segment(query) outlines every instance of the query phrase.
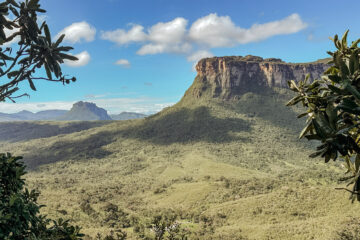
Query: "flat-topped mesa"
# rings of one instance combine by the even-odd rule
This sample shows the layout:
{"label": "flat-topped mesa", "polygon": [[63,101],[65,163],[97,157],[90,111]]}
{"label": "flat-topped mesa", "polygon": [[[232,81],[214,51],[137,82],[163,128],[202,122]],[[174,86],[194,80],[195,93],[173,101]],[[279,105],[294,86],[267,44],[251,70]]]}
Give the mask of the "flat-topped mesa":
{"label": "flat-topped mesa", "polygon": [[196,97],[206,96],[213,97],[217,97],[225,99],[230,99],[247,92],[258,92],[273,87],[277,87],[288,88],[287,81],[292,80],[298,81],[304,79],[307,74],[310,74],[310,80],[318,79],[329,66],[325,60],[321,60],[309,63],[285,63],[281,59],[273,58],[264,59],[260,57],[248,55],[244,57],[239,56],[221,57],[206,58],[199,61],[196,67],[198,74],[192,86],[187,92],[185,96],[190,94]]}

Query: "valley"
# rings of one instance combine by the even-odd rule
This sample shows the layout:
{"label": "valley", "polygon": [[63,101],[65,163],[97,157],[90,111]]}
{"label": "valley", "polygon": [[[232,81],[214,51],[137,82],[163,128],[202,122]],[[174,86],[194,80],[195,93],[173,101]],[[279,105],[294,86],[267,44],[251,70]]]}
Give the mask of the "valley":
{"label": "valley", "polygon": [[[1,147],[3,151],[23,156],[29,171],[26,179],[30,187],[41,190],[40,203],[47,205],[41,211],[53,218],[69,218],[75,223],[82,226],[89,239],[95,239],[97,233],[105,234],[112,230],[121,229],[127,233],[129,239],[137,239],[141,234],[152,235],[148,225],[155,215],[174,216],[191,239],[339,239],[360,230],[356,223],[360,218],[359,205],[350,203],[346,192],[334,188],[345,185],[337,180],[344,176],[345,170],[340,161],[325,164],[319,159],[311,159],[307,156],[312,153],[316,144],[298,139],[298,135],[304,125],[303,121],[296,119],[297,114],[302,112],[299,108],[289,108],[284,105],[292,96],[289,90],[275,86],[258,88],[262,83],[238,95],[234,85],[215,87],[207,74],[198,76],[192,86],[177,104],[147,118],[122,121],[56,122],[0,123]],[[231,78],[221,72],[212,79],[224,79],[231,82]],[[6,129],[19,128],[16,134]]]}

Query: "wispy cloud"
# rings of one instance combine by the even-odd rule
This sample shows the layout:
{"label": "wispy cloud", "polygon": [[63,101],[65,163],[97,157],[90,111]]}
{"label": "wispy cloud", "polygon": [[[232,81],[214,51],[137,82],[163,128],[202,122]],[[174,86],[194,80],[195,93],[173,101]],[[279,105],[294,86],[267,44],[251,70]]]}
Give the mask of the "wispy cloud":
{"label": "wispy cloud", "polygon": [[144,27],[140,25],[133,24],[131,29],[127,31],[123,29],[119,29],[112,31],[103,31],[101,35],[102,39],[111,41],[116,43],[120,45],[122,45],[135,42],[143,42],[147,40],[147,36],[144,32]]}
{"label": "wispy cloud", "polygon": [[296,33],[307,27],[307,24],[302,21],[301,17],[297,14],[293,14],[283,19],[262,24],[254,24],[248,29],[241,28],[234,23],[229,16],[219,16],[216,14],[211,14],[202,18],[201,18],[194,22],[189,31],[189,35],[190,39],[198,43],[198,44],[207,46],[211,48],[222,47],[230,47],[239,44],[244,44],[264,40],[273,36]]}
{"label": "wispy cloud", "polygon": [[118,65],[122,66],[126,68],[130,68],[131,66],[130,62],[126,59],[120,59],[114,63],[117,65]]}
{"label": "wispy cloud", "polygon": [[92,99],[103,98],[110,95],[111,94],[106,93],[108,94],[88,94],[83,97],[86,99],[90,99],[90,100]]}

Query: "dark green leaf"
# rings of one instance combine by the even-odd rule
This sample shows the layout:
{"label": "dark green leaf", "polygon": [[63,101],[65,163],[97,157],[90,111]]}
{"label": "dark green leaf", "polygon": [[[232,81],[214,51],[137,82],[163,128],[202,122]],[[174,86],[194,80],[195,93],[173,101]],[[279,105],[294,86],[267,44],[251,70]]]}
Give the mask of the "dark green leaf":
{"label": "dark green leaf", "polygon": [[48,79],[52,80],[52,75],[49,67],[47,63],[44,64],[44,65]]}
{"label": "dark green leaf", "polygon": [[58,47],[61,42],[62,42],[65,37],[65,34],[62,34],[57,40],[53,47],[56,48]]}
{"label": "dark green leaf", "polygon": [[33,91],[36,91],[36,89],[34,84],[31,78],[27,78],[30,86]]}
{"label": "dark green leaf", "polygon": [[15,71],[10,72],[7,74],[8,78],[11,78],[16,76],[21,72],[17,70]]}
{"label": "dark green leaf", "polygon": [[51,44],[51,37],[49,29],[47,24],[44,25],[44,30],[47,41],[50,46]]}
{"label": "dark green leaf", "polygon": [[63,59],[67,59],[73,61],[75,61],[80,60],[78,58],[72,55],[65,54],[61,53],[59,53],[59,56]]}

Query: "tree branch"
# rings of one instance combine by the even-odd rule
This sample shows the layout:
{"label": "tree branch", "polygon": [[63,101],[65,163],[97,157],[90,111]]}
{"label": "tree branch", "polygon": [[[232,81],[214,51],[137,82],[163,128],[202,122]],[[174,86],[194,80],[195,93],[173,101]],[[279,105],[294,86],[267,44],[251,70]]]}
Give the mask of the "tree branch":
{"label": "tree branch", "polygon": [[346,188],[335,188],[335,190],[344,190],[356,195],[360,195],[360,192],[358,192],[352,191]]}
{"label": "tree branch", "polygon": [[3,77],[4,76],[11,71],[11,70],[16,64],[18,59],[19,59],[23,52],[26,48],[25,45],[23,49],[21,49],[22,46],[21,45],[20,50],[17,52],[20,52],[20,54],[17,54],[17,55],[13,61],[13,62],[9,68],[2,74],[0,74],[0,77]]}

